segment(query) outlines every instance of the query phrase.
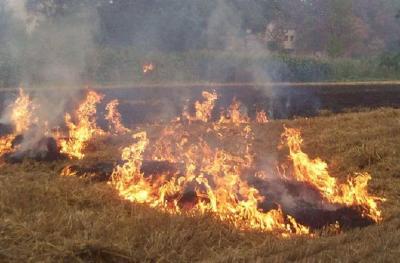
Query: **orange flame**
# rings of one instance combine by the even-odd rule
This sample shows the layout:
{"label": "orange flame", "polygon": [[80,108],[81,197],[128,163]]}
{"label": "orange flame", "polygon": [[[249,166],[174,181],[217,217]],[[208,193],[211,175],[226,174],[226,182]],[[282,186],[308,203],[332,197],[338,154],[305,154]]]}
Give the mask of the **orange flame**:
{"label": "orange flame", "polygon": [[294,170],[294,176],[297,181],[307,182],[316,187],[327,200],[331,203],[343,204],[349,206],[353,205],[362,207],[365,209],[364,216],[368,216],[377,222],[382,220],[381,212],[378,208],[377,201],[384,201],[384,199],[369,195],[367,189],[368,182],[372,177],[367,173],[358,173],[353,179],[348,179],[347,184],[339,184],[336,178],[330,176],[328,170],[327,164],[318,158],[313,160],[308,157],[301,149],[302,140],[299,131],[294,129],[285,128],[283,136],[289,146],[290,156],[293,162]]}
{"label": "orange flame", "polygon": [[[242,229],[257,229],[265,231],[274,231],[285,235],[292,234],[308,234],[310,229],[297,223],[293,218],[285,216],[280,209],[263,212],[258,209],[258,203],[264,199],[255,188],[249,186],[240,176],[243,170],[252,165],[252,156],[248,153],[243,157],[233,155],[220,149],[212,149],[203,139],[199,138],[197,143],[189,143],[184,134],[179,135],[179,128],[173,134],[169,127],[160,141],[171,140],[167,145],[172,145],[176,142],[173,153],[169,147],[159,148],[149,155],[152,160],[168,159],[173,161],[178,160],[184,163],[185,169],[184,175],[176,173],[171,176],[167,174],[163,174],[156,178],[146,177],[141,171],[145,151],[149,141],[145,132],[140,132],[133,136],[138,142],[122,150],[122,159],[126,162],[114,170],[112,177],[112,184],[118,191],[121,197],[131,201],[145,204],[175,214],[185,213],[188,209],[192,212],[202,214],[211,213],[221,220],[229,222]],[[191,188],[196,198],[196,202],[185,202],[185,195]]]}
{"label": "orange flame", "polygon": [[102,100],[103,96],[93,91],[88,91],[85,101],[80,104],[76,112],[77,120],[78,120],[77,124],[73,123],[71,115],[67,113],[65,116],[65,121],[67,126],[69,130],[69,137],[66,139],[60,139],[61,152],[66,154],[71,157],[81,159],[85,156],[83,151],[92,137],[96,134],[102,134],[104,133],[101,129],[97,127],[95,118],[96,112],[96,105]]}
{"label": "orange flame", "polygon": [[71,177],[76,176],[77,173],[70,168],[72,167],[68,165],[62,169],[60,173],[61,176],[67,177]]}
{"label": "orange flame", "polygon": [[[284,236],[296,234],[310,234],[310,229],[298,223],[295,218],[285,214],[280,207],[267,211],[260,210],[259,205],[267,199],[255,188],[251,186],[244,175],[250,170],[256,168],[252,148],[254,137],[247,115],[241,113],[239,102],[235,99],[229,109],[228,117],[222,116],[219,122],[213,124],[208,130],[220,136],[220,130],[228,123],[235,124],[236,133],[246,145],[232,153],[209,144],[201,135],[195,136],[184,129],[184,123],[174,121],[166,126],[157,140],[151,144],[146,132],[140,132],[133,135],[135,143],[123,149],[121,157],[124,163],[114,168],[110,183],[124,199],[148,205],[166,212],[176,214],[210,214],[218,219],[232,224],[240,229],[253,229],[276,232]],[[385,200],[369,195],[367,191],[367,184],[371,177],[367,174],[356,174],[356,177],[342,184],[338,183],[337,179],[329,175],[326,163],[319,159],[311,160],[301,149],[302,140],[298,130],[285,128],[282,138],[288,146],[293,167],[292,179],[310,184],[316,188],[327,203],[361,207],[363,215],[378,222],[383,218],[376,202]],[[103,133],[95,124],[96,105],[103,97],[91,90],[77,111],[78,124],[72,123],[70,115],[66,114],[66,122],[69,129],[69,139],[61,141],[62,151],[73,157],[84,158],[83,151],[88,142],[94,135]],[[196,113],[194,117],[184,113],[188,120],[209,122],[217,97],[216,93],[203,92],[204,101],[195,103]],[[118,100],[108,103],[106,118],[116,133],[126,129],[120,122],[121,117],[117,110]],[[142,170],[145,161],[166,161],[178,167],[169,171],[162,171],[157,174],[146,175]],[[254,171],[259,180],[268,180],[267,172],[263,171]],[[67,167],[61,172],[65,176],[74,176],[74,171]],[[267,120],[265,112],[259,114],[263,124]]]}
{"label": "orange flame", "polygon": [[112,178],[112,183],[122,196],[131,201],[135,201],[141,203],[145,203],[150,196],[153,190],[149,182],[144,178],[142,173],[140,172],[140,168],[142,164],[142,156],[145,149],[148,143],[147,135],[144,131],[133,135],[133,138],[138,140],[137,143],[129,147],[124,148],[122,152],[122,160],[126,162],[122,166],[118,166],[113,173]]}
{"label": "orange flame", "polygon": [[0,156],[1,156],[12,151],[12,142],[15,138],[15,135],[8,135],[0,137]]}
{"label": "orange flame", "polygon": [[227,116],[223,115],[221,115],[221,117],[219,121],[220,124],[227,124],[231,123],[236,125],[249,123],[249,117],[241,112],[241,103],[235,98],[234,98],[228,110],[228,112]]}
{"label": "orange flame", "polygon": [[266,113],[263,109],[262,111],[258,111],[256,114],[256,122],[262,124],[268,123],[269,121]]}
{"label": "orange flame", "polygon": [[106,112],[105,118],[109,123],[109,127],[114,133],[115,134],[121,134],[129,132],[129,129],[125,127],[122,123],[121,119],[121,115],[118,110],[119,102],[115,99],[110,102],[106,105],[106,109],[107,113]]}
{"label": "orange flame", "polygon": [[197,121],[208,122],[210,119],[215,105],[215,101],[216,101],[218,97],[215,91],[211,92],[203,91],[202,94],[204,101],[202,102],[196,101],[195,106],[195,111],[196,109],[195,116],[190,116],[190,114],[186,111],[184,111],[183,115],[190,121]]}
{"label": "orange flame", "polygon": [[15,127],[15,131],[17,134],[21,134],[25,132],[29,127],[31,124],[37,121],[37,119],[32,118],[32,114],[36,107],[32,102],[29,96],[21,89],[19,91],[19,96],[16,100],[11,106],[12,111],[11,112],[11,121],[14,125]]}
{"label": "orange flame", "polygon": [[154,64],[152,63],[147,63],[143,65],[142,68],[143,73],[146,74],[152,72],[155,68]]}
{"label": "orange flame", "polygon": [[13,125],[13,130],[14,128],[13,134],[7,135],[0,138],[0,157],[6,153],[13,151],[12,142],[18,134],[22,134],[28,130],[30,126],[38,121],[37,119],[32,117],[33,112],[36,108],[36,105],[33,104],[28,94],[27,94],[20,88],[18,98],[14,102],[14,103],[10,105],[10,121]]}

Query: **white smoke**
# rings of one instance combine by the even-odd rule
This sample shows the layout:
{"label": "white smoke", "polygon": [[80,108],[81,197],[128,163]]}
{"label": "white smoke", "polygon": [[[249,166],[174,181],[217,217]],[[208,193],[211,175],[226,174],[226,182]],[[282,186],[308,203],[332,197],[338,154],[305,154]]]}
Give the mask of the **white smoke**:
{"label": "white smoke", "polygon": [[24,23],[27,33],[30,34],[34,31],[37,26],[39,22],[42,18],[38,15],[29,14],[26,8],[26,0],[6,0],[7,5],[10,10],[12,11],[14,16]]}
{"label": "white smoke", "polygon": [[[77,98],[85,82],[82,77],[86,67],[87,57],[93,54],[95,49],[94,38],[98,25],[97,8],[86,8],[83,4],[74,12],[55,18],[46,18],[37,14],[33,14],[26,9],[27,0],[6,0],[8,8],[17,22],[23,22],[26,27],[27,36],[23,45],[17,45],[14,52],[21,63],[21,81],[20,86],[31,90],[32,100],[39,106],[35,113],[35,117],[47,123],[49,127],[55,127],[63,123],[67,103]],[[21,149],[28,150],[36,144],[44,135],[46,128],[38,124],[25,134]],[[2,119],[7,120],[6,115]]]}

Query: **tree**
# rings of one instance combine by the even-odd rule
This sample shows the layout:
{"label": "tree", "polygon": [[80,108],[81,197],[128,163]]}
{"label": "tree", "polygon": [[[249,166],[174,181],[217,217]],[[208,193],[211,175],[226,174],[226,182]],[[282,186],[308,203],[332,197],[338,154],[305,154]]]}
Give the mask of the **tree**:
{"label": "tree", "polygon": [[[255,32],[264,32],[267,23],[277,1],[275,0],[235,0],[231,1],[221,0],[195,0],[191,1],[183,0],[138,0],[134,1],[120,0],[114,0],[112,5],[103,4],[100,9],[101,23],[101,34],[102,42],[106,44],[119,45],[133,45],[138,48],[159,50],[164,51],[183,51],[193,49],[205,49],[208,45],[208,31],[211,23],[215,21],[216,17],[220,17],[220,23],[231,23],[221,18],[232,17],[239,22],[234,25],[239,32],[245,32],[248,28]],[[229,15],[225,12],[215,15],[218,11],[217,7],[220,3],[229,7]]]}

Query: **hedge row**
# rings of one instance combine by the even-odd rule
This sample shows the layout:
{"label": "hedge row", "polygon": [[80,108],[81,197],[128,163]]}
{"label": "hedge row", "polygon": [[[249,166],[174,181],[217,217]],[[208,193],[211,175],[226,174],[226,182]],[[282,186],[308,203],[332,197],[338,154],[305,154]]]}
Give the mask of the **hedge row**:
{"label": "hedge row", "polygon": [[[89,79],[101,82],[126,80],[141,81],[205,81],[228,82],[263,81],[305,82],[322,81],[348,81],[394,79],[400,78],[400,67],[395,66],[397,61],[390,60],[391,64],[382,62],[382,58],[358,59],[322,59],[284,55],[253,54],[226,52],[211,52],[207,51],[178,54],[150,54],[142,56],[128,50],[108,50],[100,51],[94,62],[90,63],[91,67]],[[141,71],[141,65],[148,62],[152,62],[156,65],[156,69],[152,74],[143,75]]]}
{"label": "hedge row", "polygon": [[[296,82],[364,80],[399,79],[400,68],[396,57],[392,58],[350,59],[320,59],[308,57],[302,57],[287,55],[253,54],[243,53],[200,51],[174,54],[150,53],[144,55],[128,48],[121,49],[99,48],[86,59],[87,65],[84,72],[80,72],[83,79],[97,83],[140,82],[158,82],[201,81],[224,82],[254,82],[273,81]],[[21,70],[23,66],[6,54],[0,53],[0,86],[13,86],[21,80]],[[149,74],[143,74],[142,65],[150,62],[155,65],[155,70]]]}

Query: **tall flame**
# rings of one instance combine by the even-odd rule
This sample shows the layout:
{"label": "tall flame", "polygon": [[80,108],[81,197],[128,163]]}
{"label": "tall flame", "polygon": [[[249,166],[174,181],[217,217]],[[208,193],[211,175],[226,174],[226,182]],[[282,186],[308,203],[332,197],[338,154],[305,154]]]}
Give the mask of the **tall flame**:
{"label": "tall flame", "polygon": [[36,105],[32,101],[28,94],[23,91],[23,89],[19,89],[19,95],[17,99],[9,106],[10,114],[10,121],[13,126],[13,133],[5,136],[0,137],[0,156],[13,150],[13,146],[12,143],[16,136],[24,133],[28,130],[30,126],[38,121],[36,118],[33,118],[33,112],[36,108]]}
{"label": "tall flame", "polygon": [[285,139],[290,151],[290,156],[293,162],[294,170],[294,178],[298,181],[309,183],[318,189],[323,196],[330,202],[350,206],[354,205],[363,207],[365,210],[364,215],[372,218],[373,220],[378,221],[382,220],[381,213],[377,205],[377,201],[383,201],[384,199],[369,195],[367,189],[368,182],[372,177],[367,173],[358,173],[354,178],[348,179],[347,183],[342,184],[338,183],[337,179],[329,175],[327,164],[318,158],[313,160],[308,157],[301,149],[302,139],[299,130],[286,128],[282,136]]}
{"label": "tall flame", "polygon": [[11,120],[13,124],[14,122],[15,128],[15,133],[20,134],[27,130],[30,125],[32,122],[32,112],[35,108],[35,107],[32,103],[31,99],[29,97],[23,90],[24,89],[20,89],[19,92],[19,96],[16,100],[12,106]]}
{"label": "tall flame", "polygon": [[204,101],[202,102],[196,101],[195,106],[195,116],[190,116],[190,114],[186,111],[185,110],[183,114],[188,120],[193,121],[198,121],[207,122],[210,120],[215,104],[216,101],[218,97],[216,92],[214,90],[211,94],[211,92],[203,91],[202,94]]}
{"label": "tall flame", "polygon": [[112,182],[116,189],[119,191],[120,195],[131,201],[135,201],[141,203],[148,202],[148,199],[153,196],[151,195],[153,190],[150,184],[144,177],[140,170],[142,163],[142,156],[144,152],[145,148],[149,142],[147,138],[147,134],[144,132],[133,134],[134,139],[138,140],[137,143],[129,147],[124,148],[122,152],[122,160],[126,162],[122,166],[118,166],[113,173],[112,178]]}
{"label": "tall flame", "polygon": [[[123,149],[121,157],[123,163],[114,168],[110,183],[124,199],[148,205],[166,212],[176,214],[210,214],[222,221],[228,222],[241,229],[253,229],[276,232],[284,236],[295,234],[310,234],[310,229],[298,223],[294,217],[286,214],[280,206],[269,210],[261,210],[260,206],[268,199],[259,190],[252,186],[246,175],[250,171],[254,171],[254,176],[268,184],[267,171],[256,171],[256,163],[253,152],[254,135],[247,114],[242,114],[240,103],[235,99],[229,109],[228,116],[223,115],[219,121],[210,125],[207,136],[216,136],[223,137],[221,131],[233,127],[235,136],[239,136],[242,142],[233,153],[218,147],[218,143],[209,144],[204,136],[187,131],[185,122],[174,121],[166,125],[156,140],[151,143],[147,133],[143,131],[133,135],[135,143]],[[367,194],[367,184],[371,177],[368,173],[358,174],[344,183],[339,183],[337,179],[329,175],[326,163],[319,159],[312,160],[301,149],[302,139],[298,130],[285,128],[282,138],[289,148],[293,171],[289,179],[306,183],[317,189],[327,204],[361,208],[363,215],[378,222],[383,219],[376,203],[382,199]],[[89,140],[96,134],[102,133],[95,123],[96,105],[101,101],[102,96],[90,90],[85,101],[81,103],[76,113],[78,122],[74,125],[70,115],[66,114],[66,122],[69,129],[69,138],[61,140],[62,152],[80,159],[84,157],[84,150]],[[217,93],[203,92],[204,101],[195,103],[196,114],[192,116],[185,111],[183,115],[190,121],[210,122],[213,108],[217,99]],[[121,122],[121,116],[117,110],[118,100],[108,103],[106,117],[116,134],[127,131]],[[145,169],[146,162],[168,162],[174,169],[146,174]],[[259,112],[256,117],[257,122],[265,123],[268,119],[265,112]],[[74,175],[74,171],[67,167],[61,172],[65,175]]]}
{"label": "tall flame", "polygon": [[[240,134],[246,146],[243,151],[233,154],[221,149],[211,147],[201,136],[194,138],[186,132],[181,123],[174,122],[165,127],[158,139],[152,145],[144,132],[137,133],[134,137],[138,142],[123,150],[122,157],[125,163],[114,170],[112,177],[112,184],[123,198],[131,201],[145,204],[172,213],[183,213],[187,211],[203,214],[210,213],[221,220],[229,222],[241,229],[255,229],[278,232],[283,235],[298,234],[309,234],[311,229],[296,222],[295,218],[285,214],[280,208],[264,211],[259,210],[259,206],[267,197],[262,196],[258,190],[248,184],[243,176],[246,170],[254,167],[252,151],[253,133],[249,125],[241,126]],[[335,178],[330,176],[327,170],[327,164],[318,159],[312,161],[301,149],[301,139],[299,131],[294,129],[286,129],[282,136],[289,147],[294,169],[293,174],[293,180],[307,183],[317,188],[328,203],[361,207],[365,216],[376,221],[383,219],[376,203],[381,199],[369,195],[367,191],[367,183],[370,178],[369,174],[359,174],[353,179],[349,179],[345,184],[339,184]],[[151,160],[162,161],[183,165],[183,170],[166,172],[159,175],[146,176],[141,169],[145,157]],[[249,122],[248,116],[240,113],[240,103],[234,100],[229,110],[229,118],[223,118],[217,123],[212,126],[217,135],[221,129],[221,125],[226,123],[241,124]],[[190,119],[208,121],[215,102],[216,97],[208,93],[204,93],[205,102],[196,102],[196,116]],[[266,113],[260,115],[263,123],[266,119]],[[264,180],[268,179],[259,177]]]}
{"label": "tall flame", "polygon": [[112,131],[116,134],[121,134],[129,132],[129,129],[125,127],[122,123],[121,119],[121,115],[118,110],[119,103],[117,99],[111,101],[106,105],[106,109],[107,113],[106,112],[105,118],[109,123],[109,127],[111,131]]}
{"label": "tall flame", "polygon": [[64,139],[60,139],[61,152],[66,154],[71,157],[82,159],[85,155],[83,152],[88,143],[92,137],[96,134],[102,134],[103,132],[96,124],[96,105],[102,100],[103,96],[99,94],[94,91],[88,91],[86,98],[79,106],[76,112],[77,119],[77,123],[72,122],[72,118],[70,114],[67,113],[65,116],[65,121],[67,126],[69,130],[69,134],[68,138]]}
{"label": "tall flame", "polygon": [[11,117],[10,115],[11,122],[15,127],[15,134],[21,134],[25,132],[29,127],[33,123],[38,121],[32,117],[33,112],[36,107],[32,102],[28,94],[26,94],[21,88],[19,91],[19,96],[11,106]]}
{"label": "tall flame", "polygon": [[[221,149],[213,149],[201,138],[195,143],[189,143],[184,137],[173,134],[169,137],[163,137],[163,141],[172,140],[169,145],[176,141],[175,153],[170,152],[169,148],[160,148],[149,155],[152,160],[164,159],[173,160],[179,160],[184,163],[185,174],[176,173],[172,175],[162,174],[156,178],[146,177],[141,171],[145,151],[149,141],[145,132],[141,132],[134,135],[137,142],[129,147],[123,148],[122,159],[126,162],[114,170],[112,177],[112,184],[123,198],[140,203],[144,203],[171,213],[182,213],[186,211],[203,214],[211,213],[221,220],[229,222],[242,229],[255,229],[278,232],[284,235],[293,233],[298,234],[308,234],[310,229],[299,224],[292,218],[284,215],[281,209],[277,209],[263,212],[258,209],[259,202],[263,200],[257,189],[251,187],[241,177],[242,171],[252,165],[252,158],[248,153],[242,157],[233,155]],[[195,201],[185,201],[190,191],[194,197]],[[163,153],[160,159],[160,153],[164,149],[168,151]]]}

